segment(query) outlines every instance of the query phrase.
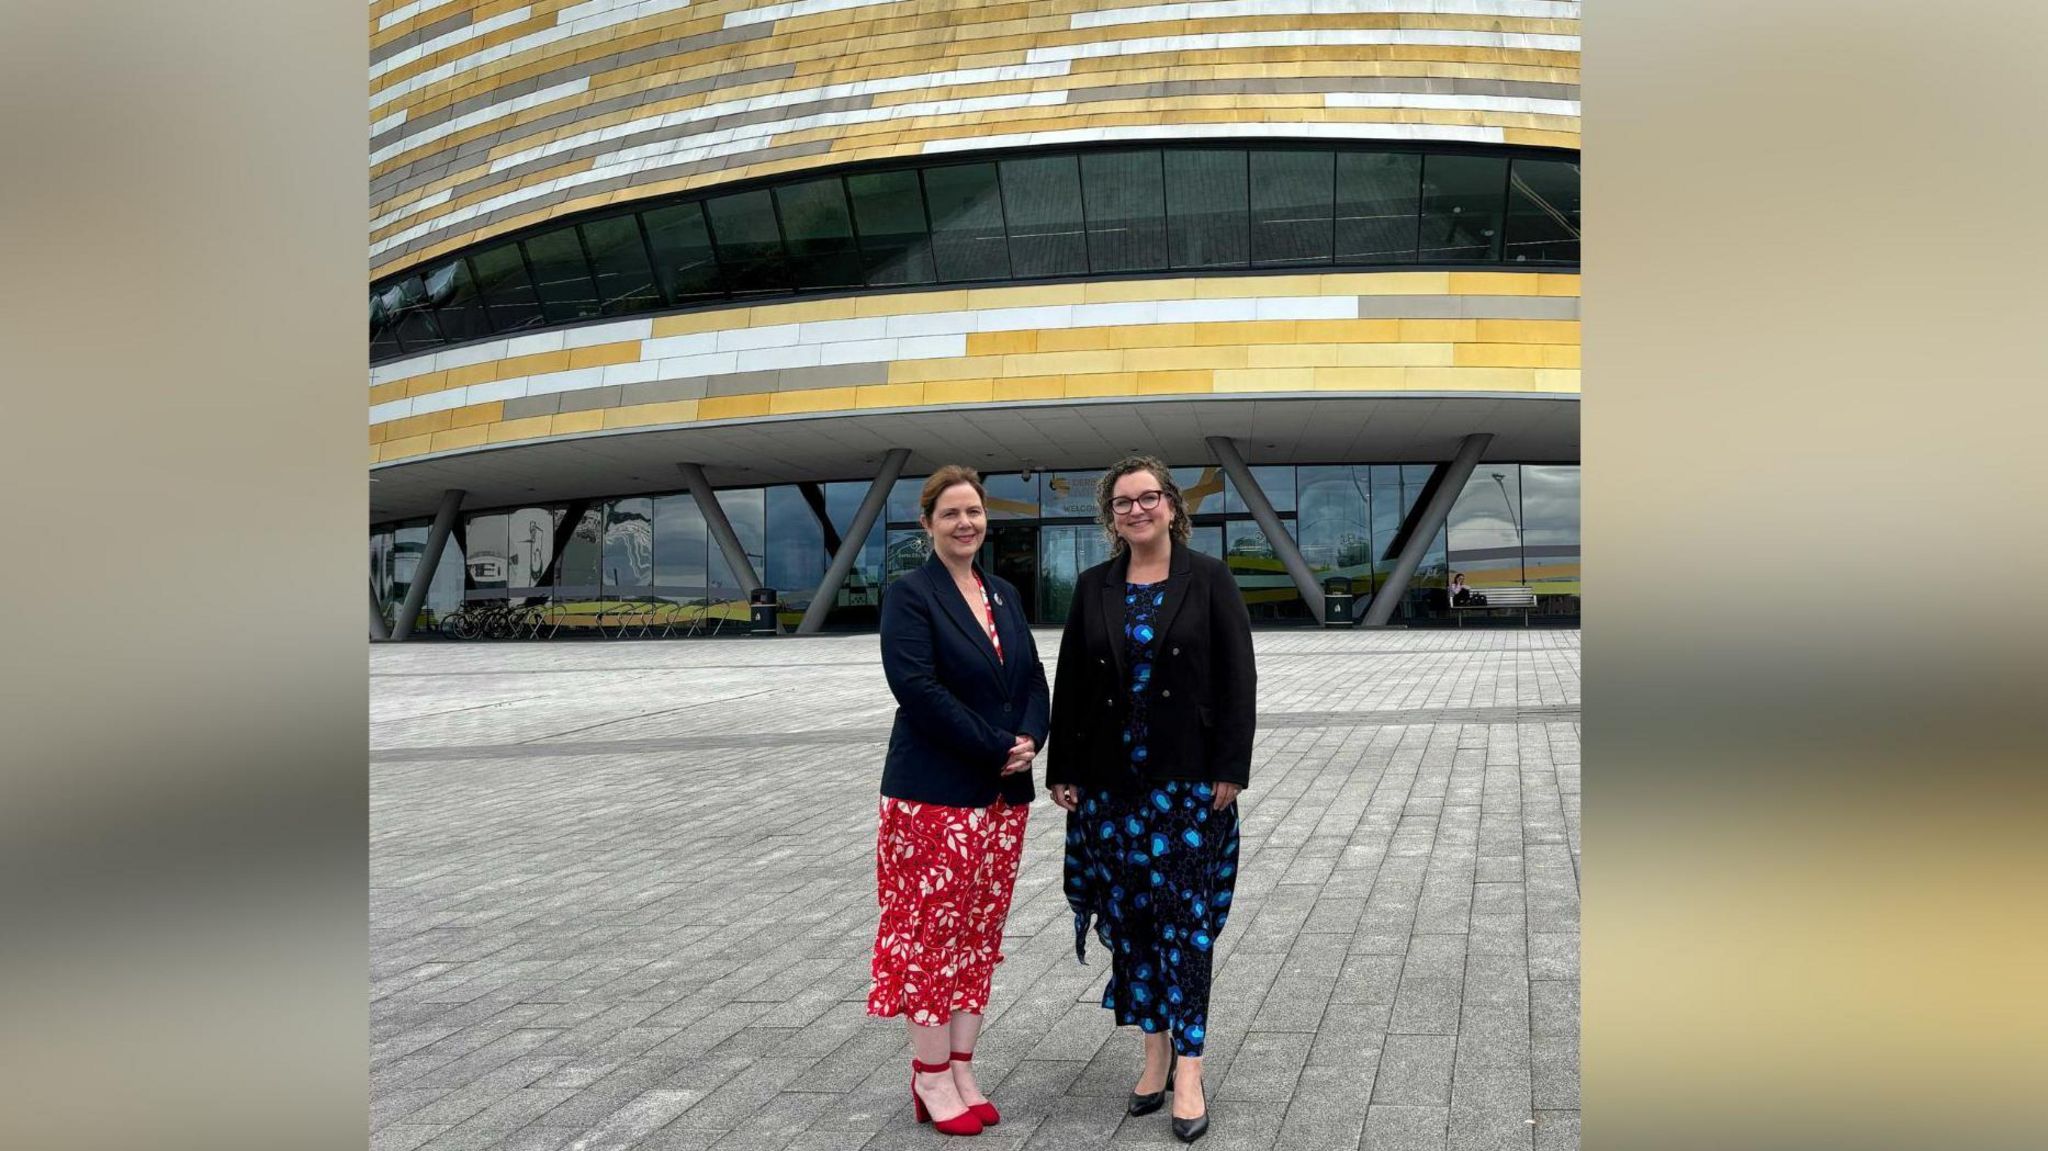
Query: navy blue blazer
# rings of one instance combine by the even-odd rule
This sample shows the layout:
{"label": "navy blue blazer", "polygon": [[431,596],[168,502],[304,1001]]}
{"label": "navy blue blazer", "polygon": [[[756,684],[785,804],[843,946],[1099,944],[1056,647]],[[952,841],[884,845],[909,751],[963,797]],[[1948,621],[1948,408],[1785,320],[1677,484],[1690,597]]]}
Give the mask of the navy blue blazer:
{"label": "navy blue blazer", "polygon": [[1012,803],[1028,804],[1034,795],[1033,773],[999,774],[1018,733],[1028,735],[1043,749],[1049,728],[1050,691],[1016,588],[1003,579],[976,568],[991,596],[1004,658],[999,662],[982,624],[970,611],[940,559],[935,555],[886,589],[881,614],[881,652],[886,679],[898,703],[880,789],[884,796],[956,807],[986,807],[999,796]]}

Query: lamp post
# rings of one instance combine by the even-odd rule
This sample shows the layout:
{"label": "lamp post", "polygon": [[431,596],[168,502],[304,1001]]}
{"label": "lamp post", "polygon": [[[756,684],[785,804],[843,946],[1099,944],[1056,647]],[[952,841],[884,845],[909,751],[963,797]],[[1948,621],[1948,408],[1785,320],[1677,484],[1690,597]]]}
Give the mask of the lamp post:
{"label": "lamp post", "polygon": [[1511,521],[1516,530],[1519,544],[1521,533],[1518,515],[1514,502],[1509,496],[1505,487],[1504,474],[1499,472],[1490,472],[1491,477],[1496,483],[1500,490],[1510,515]]}

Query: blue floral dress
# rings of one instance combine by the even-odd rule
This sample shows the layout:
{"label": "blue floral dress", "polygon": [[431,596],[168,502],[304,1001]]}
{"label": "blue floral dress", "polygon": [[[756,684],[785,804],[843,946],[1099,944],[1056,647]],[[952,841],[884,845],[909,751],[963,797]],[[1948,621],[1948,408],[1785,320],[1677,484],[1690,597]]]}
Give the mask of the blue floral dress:
{"label": "blue floral dress", "polygon": [[1076,917],[1076,950],[1084,962],[1089,922],[1111,955],[1112,973],[1101,1004],[1116,1013],[1117,1024],[1170,1035],[1177,1052],[1194,1058],[1203,1054],[1214,942],[1228,920],[1239,852],[1236,804],[1214,812],[1211,782],[1148,780],[1148,703],[1157,642],[1155,619],[1166,593],[1166,584],[1126,584],[1124,633],[1130,707],[1123,739],[1128,754],[1121,786],[1086,790],[1067,822],[1064,888]]}

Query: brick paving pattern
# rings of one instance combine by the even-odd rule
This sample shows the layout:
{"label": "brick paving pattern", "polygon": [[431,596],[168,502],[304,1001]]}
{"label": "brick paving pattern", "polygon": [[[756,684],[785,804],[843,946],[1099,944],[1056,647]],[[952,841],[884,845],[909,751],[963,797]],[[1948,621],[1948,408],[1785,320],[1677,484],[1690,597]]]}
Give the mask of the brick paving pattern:
{"label": "brick paving pattern", "polygon": [[[371,648],[371,1147],[377,1151],[935,1148],[945,1139],[912,1123],[903,1025],[863,1015],[873,928],[875,787],[892,711],[872,635],[809,639],[380,646]],[[1579,632],[1507,629],[1259,634],[1261,728],[1243,822],[1236,914],[1220,940],[1206,1073],[1213,1124],[1205,1148],[1560,1149],[1578,1146]],[[1005,1117],[974,1149],[1174,1146],[1165,1112],[1128,1120],[1121,1109],[1139,1068],[1138,1040],[1096,1005],[1108,963],[1075,964],[1071,917],[1060,891],[1062,812],[1038,801],[976,1069]]]}

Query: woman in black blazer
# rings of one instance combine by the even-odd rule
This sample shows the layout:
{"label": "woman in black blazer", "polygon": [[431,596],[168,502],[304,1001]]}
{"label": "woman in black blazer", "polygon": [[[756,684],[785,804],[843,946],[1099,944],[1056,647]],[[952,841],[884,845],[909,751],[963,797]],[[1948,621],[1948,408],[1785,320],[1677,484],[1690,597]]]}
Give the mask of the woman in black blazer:
{"label": "woman in black blazer", "polygon": [[1113,973],[1102,998],[1119,1023],[1144,1030],[1145,1068],[1127,1107],[1131,1116],[1153,1112],[1173,1090],[1173,1131],[1185,1143],[1200,1138],[1209,1126],[1201,1079],[1213,948],[1231,910],[1238,851],[1237,794],[1248,782],[1255,721],[1256,676],[1248,612],[1228,566],[1187,546],[1192,529],[1180,491],[1165,466],[1150,457],[1131,457],[1105,473],[1097,488],[1098,518],[1112,539],[1113,559],[1079,575],[1060,650],[1046,781],[1055,801],[1068,811],[1064,887],[1076,917],[1076,953],[1083,953],[1090,920],[1111,956]]}
{"label": "woman in black blazer", "polygon": [[976,1086],[971,1061],[1014,888],[1033,788],[1030,765],[1048,737],[1049,697],[1046,678],[1015,588],[973,562],[986,534],[985,492],[974,469],[950,465],[935,472],[921,490],[921,524],[931,536],[932,553],[925,563],[887,588],[882,609],[881,650],[886,678],[898,704],[882,779],[876,874],[882,914],[876,938],[868,1012],[879,1017],[907,1015],[913,1047],[912,1097],[916,1116],[948,1134],[975,1134],[1001,1117]]}

